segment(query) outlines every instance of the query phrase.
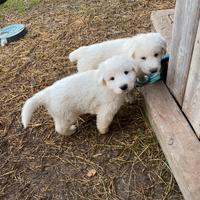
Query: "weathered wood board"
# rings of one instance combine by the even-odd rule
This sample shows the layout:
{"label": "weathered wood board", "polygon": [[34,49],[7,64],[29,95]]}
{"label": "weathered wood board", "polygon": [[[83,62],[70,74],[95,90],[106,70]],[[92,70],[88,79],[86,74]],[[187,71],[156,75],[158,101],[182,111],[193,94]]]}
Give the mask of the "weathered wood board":
{"label": "weathered wood board", "polygon": [[176,5],[175,13],[175,17],[173,29],[172,41],[171,54],[168,71],[167,84],[170,90],[180,105],[181,107],[183,103],[183,99],[185,92],[189,69],[195,40],[199,21],[200,13],[200,0],[177,0]]}
{"label": "weathered wood board", "polygon": [[183,110],[189,120],[195,131],[198,137],[200,138],[200,22],[199,25],[195,43],[191,64],[190,68],[189,73],[186,90],[183,103]]}
{"label": "weathered wood board", "polygon": [[153,26],[153,30],[162,34],[162,36],[166,39],[167,45],[167,52],[171,53],[170,52],[171,48],[172,32],[172,29],[174,21],[174,9],[165,9],[167,10],[163,10],[153,11],[151,15],[151,19]]}
{"label": "weathered wood board", "polygon": [[144,97],[145,103],[145,108],[148,118],[155,133],[169,164],[179,186],[181,191],[184,196],[185,200],[200,200],[200,143],[194,133],[184,116],[163,82],[156,82],[158,83],[148,85],[141,88],[141,91]]}

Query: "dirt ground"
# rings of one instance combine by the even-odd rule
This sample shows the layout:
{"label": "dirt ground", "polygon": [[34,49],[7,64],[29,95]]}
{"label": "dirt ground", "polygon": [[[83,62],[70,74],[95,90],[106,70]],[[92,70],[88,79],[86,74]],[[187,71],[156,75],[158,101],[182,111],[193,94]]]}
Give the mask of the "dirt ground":
{"label": "dirt ground", "polygon": [[151,11],[161,9],[174,8],[175,0],[93,0],[89,1],[79,0],[45,0],[37,6],[21,14],[13,13],[0,13],[0,26],[12,23],[24,23],[28,29],[28,33],[22,40],[10,44],[4,48],[0,48],[0,103],[1,107],[0,116],[0,199],[19,200],[37,199],[92,200],[183,200],[182,196],[149,124],[145,120],[142,105],[142,97],[138,93],[134,104],[124,106],[116,116],[107,135],[99,135],[95,125],[95,116],[86,115],[80,118],[78,132],[74,135],[68,138],[60,136],[54,131],[53,121],[44,109],[39,109],[33,116],[31,124],[28,129],[24,130],[20,122],[20,110],[25,100],[37,91],[51,84],[55,81],[75,71],[75,66],[70,63],[67,57],[70,52],[79,46],[102,41],[113,38],[131,36],[137,33],[151,31],[150,15]]}

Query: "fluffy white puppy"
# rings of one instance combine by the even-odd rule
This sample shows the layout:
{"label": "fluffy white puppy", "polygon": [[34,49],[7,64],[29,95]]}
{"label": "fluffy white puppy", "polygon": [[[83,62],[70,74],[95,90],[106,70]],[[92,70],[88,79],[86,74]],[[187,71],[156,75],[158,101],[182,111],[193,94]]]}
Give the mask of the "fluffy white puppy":
{"label": "fluffy white puppy", "polygon": [[133,59],[131,59],[126,56],[117,56],[107,60],[101,64],[97,70],[91,70],[81,73],[71,75],[56,82],[52,85],[35,94],[35,95],[26,101],[22,109],[22,125],[26,128],[34,111],[38,106],[43,105],[46,107],[49,113],[53,118],[55,124],[55,128],[57,132],[63,135],[70,135],[74,132],[75,126],[73,125],[81,114],[85,114],[88,113],[97,115],[97,127],[100,133],[105,134],[114,116],[124,102],[126,93],[134,88],[134,83],[136,78],[136,74],[134,70],[134,64]]}
{"label": "fluffy white puppy", "polygon": [[97,68],[98,64],[111,57],[116,55],[123,54],[129,55],[130,57],[134,58],[136,65],[138,68],[138,74],[147,74],[155,72],[160,70],[161,64],[161,57],[165,54],[166,50],[166,43],[164,39],[160,33],[142,33],[144,34],[139,34],[135,36],[126,38],[107,41],[100,43],[95,44],[81,47],[74,51],[69,54],[69,58],[71,62],[77,62],[77,67],[79,72],[82,72],[88,70]]}

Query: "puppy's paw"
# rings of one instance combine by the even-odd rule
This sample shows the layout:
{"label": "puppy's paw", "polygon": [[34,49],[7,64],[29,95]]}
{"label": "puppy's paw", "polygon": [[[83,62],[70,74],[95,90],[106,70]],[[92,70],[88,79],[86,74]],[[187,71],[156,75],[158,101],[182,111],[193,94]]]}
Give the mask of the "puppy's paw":
{"label": "puppy's paw", "polygon": [[99,128],[99,133],[102,134],[106,134],[109,130],[109,128]]}
{"label": "puppy's paw", "polygon": [[61,135],[66,136],[70,136],[76,132],[76,128],[78,128],[74,125],[71,126],[67,129],[62,130],[64,129],[60,130],[55,130]]}
{"label": "puppy's paw", "polygon": [[73,132],[75,132],[77,128],[77,126],[75,125],[71,125],[70,130]]}

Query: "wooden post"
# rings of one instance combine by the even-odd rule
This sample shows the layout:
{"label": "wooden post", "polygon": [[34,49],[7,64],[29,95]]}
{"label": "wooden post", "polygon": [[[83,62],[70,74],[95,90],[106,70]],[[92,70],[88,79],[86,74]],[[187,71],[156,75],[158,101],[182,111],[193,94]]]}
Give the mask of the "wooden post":
{"label": "wooden post", "polygon": [[199,25],[196,39],[194,49],[191,63],[188,80],[186,90],[184,99],[183,104],[183,110],[196,132],[198,137],[200,137],[200,23],[199,21]]}
{"label": "wooden post", "polygon": [[169,65],[167,81],[167,84],[170,90],[177,100],[181,107],[182,106],[188,75],[191,59],[192,54],[195,40],[199,21],[200,13],[200,0],[177,0],[175,14],[175,21],[173,29],[172,44],[171,53],[171,57]]}

